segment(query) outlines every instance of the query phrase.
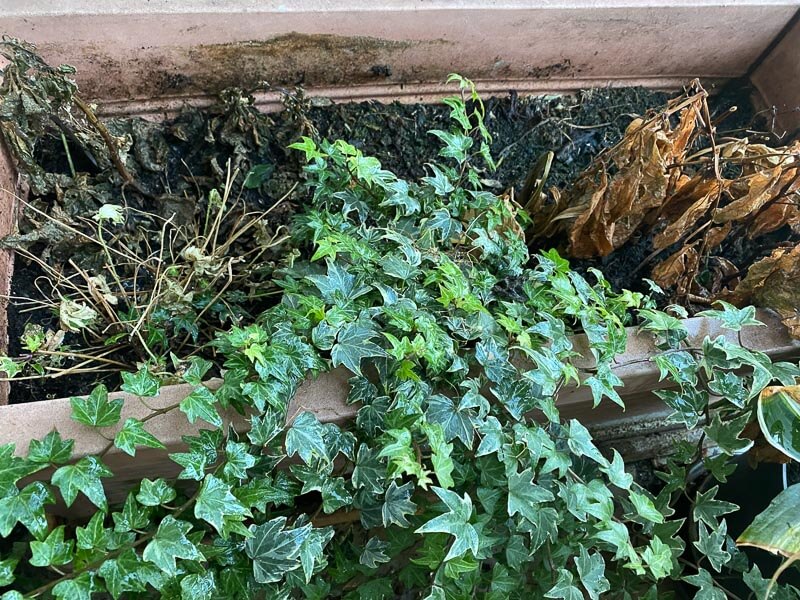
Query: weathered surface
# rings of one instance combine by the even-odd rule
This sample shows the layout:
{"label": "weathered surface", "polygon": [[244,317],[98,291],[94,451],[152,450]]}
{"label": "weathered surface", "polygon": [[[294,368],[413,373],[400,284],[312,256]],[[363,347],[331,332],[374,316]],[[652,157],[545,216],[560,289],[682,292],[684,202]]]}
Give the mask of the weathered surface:
{"label": "weathered surface", "polygon": [[[14,218],[16,201],[17,197],[20,192],[16,172],[1,141],[0,143],[0,237],[12,232],[15,220]],[[4,354],[8,345],[7,324],[7,307],[13,268],[13,253],[9,250],[0,249],[0,355]],[[8,382],[0,381],[0,406],[5,405],[8,399],[9,387]]]}
{"label": "weathered surface", "polygon": [[779,33],[797,9],[795,0],[702,4],[675,0],[667,6],[638,0],[611,7],[595,0],[536,4],[519,1],[502,3],[466,1],[460,3],[387,0],[377,2],[334,0],[323,2],[242,2],[238,1],[134,4],[114,2],[98,4],[80,0],[54,5],[44,0],[11,0],[0,20],[0,31],[37,43],[48,61],[75,64],[80,86],[94,99],[123,101],[197,97],[212,94],[229,85],[254,86],[265,80],[277,85],[332,89],[341,96],[358,95],[358,85],[370,84],[370,96],[409,94],[417,83],[440,82],[454,69],[476,80],[490,80],[508,89],[512,81],[546,81],[539,89],[585,88],[590,85],[624,81],[628,85],[642,81],[673,86],[693,77],[726,78],[742,76]]}

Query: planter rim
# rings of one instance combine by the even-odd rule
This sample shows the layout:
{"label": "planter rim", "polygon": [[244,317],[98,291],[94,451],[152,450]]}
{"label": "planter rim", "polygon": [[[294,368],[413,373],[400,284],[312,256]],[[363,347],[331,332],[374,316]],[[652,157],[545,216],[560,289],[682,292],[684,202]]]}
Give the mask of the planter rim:
{"label": "planter rim", "polygon": [[[76,439],[75,457],[99,453],[107,446],[109,434],[113,435],[120,426],[95,430],[71,420],[70,398],[61,398],[13,405],[0,406],[0,444],[15,443],[17,454],[24,455],[31,439],[39,439],[56,428],[64,438]],[[651,335],[629,326],[626,352],[618,357],[618,366],[613,370],[626,384],[618,390],[623,399],[630,398],[640,406],[630,405],[624,410],[606,399],[585,421],[610,426],[664,407],[650,392],[659,386],[659,368],[647,359],[658,353]],[[286,420],[291,421],[300,411],[312,411],[321,422],[343,423],[353,418],[360,406],[346,403],[351,373],[340,367],[306,379],[299,387],[288,408]],[[759,310],[756,316],[768,326],[747,328],[742,331],[742,342],[747,348],[764,352],[773,359],[800,356],[800,341],[792,339],[776,315],[770,311]],[[123,392],[111,392],[109,399],[125,399],[120,424],[128,417],[142,418],[150,414],[151,409],[160,409],[178,403],[195,389],[191,384],[163,385],[158,396],[146,399],[146,404],[137,396]],[[181,436],[194,434],[199,428],[209,426],[201,421],[191,425],[178,409],[155,417],[147,423],[147,428],[170,448],[182,446]],[[557,404],[565,419],[586,412],[591,406],[591,392],[587,387],[571,385],[562,390]],[[683,321],[689,333],[688,344],[693,345],[708,336],[714,338],[721,335],[737,342],[736,333],[722,329],[718,320],[705,317],[692,317]],[[583,355],[583,360],[576,361],[579,365],[592,366],[585,334],[572,335],[574,349]],[[225,426],[232,425],[239,430],[246,425],[246,419],[229,409],[223,415]],[[215,390],[222,381],[216,378],[203,384]],[[108,454],[121,453],[114,447]],[[649,405],[640,403],[649,399]]]}

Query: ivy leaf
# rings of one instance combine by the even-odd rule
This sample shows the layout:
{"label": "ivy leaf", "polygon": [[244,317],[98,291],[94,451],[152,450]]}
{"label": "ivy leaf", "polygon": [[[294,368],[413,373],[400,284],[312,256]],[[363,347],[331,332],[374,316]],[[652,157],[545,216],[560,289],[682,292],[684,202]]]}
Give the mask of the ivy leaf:
{"label": "ivy leaf", "polygon": [[330,460],[325,442],[325,429],[312,412],[301,412],[295,419],[291,428],[287,431],[285,440],[286,452],[289,457],[298,454],[306,464],[310,464],[313,458],[317,457],[326,461]]}
{"label": "ivy leaf", "polygon": [[212,525],[224,538],[231,523],[240,522],[251,515],[250,511],[240,503],[238,499],[232,494],[230,486],[210,473],[205,478],[195,503],[194,512],[195,517],[206,521]]}
{"label": "ivy leaf", "polygon": [[89,396],[85,398],[73,397],[70,400],[72,411],[71,417],[80,423],[93,427],[105,427],[115,425],[119,420],[124,400],[120,399],[109,401],[106,387],[101,384],[94,388]]}
{"label": "ivy leaf", "polygon": [[390,544],[375,537],[371,537],[365,546],[359,558],[359,563],[371,569],[377,568],[379,564],[389,562],[390,558],[386,553],[390,546]]}
{"label": "ivy leaf", "polygon": [[0,497],[16,494],[18,491],[16,484],[19,480],[42,469],[44,465],[15,455],[15,445],[11,443],[0,445]]}
{"label": "ivy leaf", "polygon": [[501,448],[504,440],[502,426],[497,418],[493,416],[488,416],[484,422],[479,425],[477,429],[482,437],[476,453],[476,457],[488,455],[495,453]]}
{"label": "ivy leaf", "polygon": [[695,499],[693,511],[693,516],[696,521],[703,521],[713,529],[717,528],[718,524],[718,518],[722,515],[730,513],[740,509],[737,505],[729,502],[715,499],[719,487],[715,486],[704,492],[698,492]]}
{"label": "ivy leaf", "polygon": [[701,316],[719,319],[722,327],[734,331],[739,331],[746,326],[765,326],[765,324],[755,318],[756,312],[754,307],[750,306],[740,309],[722,300],[714,302],[724,308],[721,310],[708,310],[697,313],[697,316]]}
{"label": "ivy leaf", "polygon": [[42,483],[37,481],[30,484],[17,493],[0,499],[0,537],[8,537],[17,522],[21,523],[33,534],[36,539],[43,539],[48,529],[48,523],[45,516],[44,505],[55,503],[55,499],[51,491]]}
{"label": "ivy leaf", "polygon": [[630,490],[629,493],[629,498],[631,501],[637,514],[644,519],[653,523],[664,523],[664,515],[656,508],[651,499],[644,494]]}
{"label": "ivy leaf", "polygon": [[147,581],[143,575],[148,567],[132,549],[128,549],[115,558],[105,560],[98,570],[98,574],[104,579],[107,590],[112,596],[116,600],[126,592],[139,593],[145,592]]}
{"label": "ivy leaf", "polygon": [[410,501],[413,490],[413,482],[408,482],[398,487],[394,481],[392,481],[386,491],[383,505],[381,511],[384,527],[388,527],[393,524],[403,527],[409,527],[411,523],[406,519],[406,515],[414,515],[417,509],[417,505]]}
{"label": "ivy leaf", "polygon": [[444,441],[448,442],[457,437],[468,448],[472,447],[474,431],[470,411],[457,410],[454,401],[450,398],[436,393],[428,399],[428,407],[426,413],[426,418],[429,422],[441,425],[444,433]]}
{"label": "ivy leaf", "polygon": [[4,587],[10,585],[15,579],[14,571],[21,558],[18,556],[12,556],[0,561],[0,586]]}
{"label": "ivy leaf", "polygon": [[672,552],[670,546],[661,541],[660,537],[655,537],[651,539],[649,544],[642,554],[642,558],[649,568],[654,577],[658,580],[668,576],[673,567]]}
{"label": "ivy leaf", "polygon": [[75,531],[76,537],[76,545],[78,549],[87,550],[106,550],[109,538],[109,530],[104,527],[103,523],[106,515],[102,512],[97,511],[92,517],[85,527],[77,527]]}
{"label": "ivy leaf", "polygon": [[256,465],[256,457],[248,453],[249,446],[245,443],[239,443],[229,439],[226,443],[226,447],[225,451],[226,457],[226,462],[223,468],[223,472],[228,478],[242,480],[247,478],[247,470]]}
{"label": "ivy leaf", "polygon": [[603,456],[594,444],[590,432],[578,420],[572,419],[569,424],[569,431],[567,444],[571,451],[578,456],[586,456],[603,466],[608,465],[608,461]]}
{"label": "ivy leaf", "polygon": [[141,558],[152,563],[169,575],[173,576],[178,574],[176,559],[182,559],[196,561],[202,561],[204,558],[194,543],[187,538],[186,534],[192,529],[192,525],[185,521],[175,519],[170,514],[163,518],[154,536],[145,548]]}
{"label": "ivy leaf", "polygon": [[695,600],[727,600],[728,596],[723,591],[716,587],[710,573],[705,568],[700,568],[698,573],[694,575],[684,577],[683,580],[700,589],[695,596]]}
{"label": "ivy leaf", "polygon": [[608,476],[610,482],[614,485],[622,489],[630,489],[630,487],[633,482],[633,476],[625,471],[624,461],[618,451],[614,448],[612,461],[605,467],[601,466],[601,470]]}
{"label": "ivy leaf", "polygon": [[94,456],[88,456],[81,459],[76,464],[61,467],[52,474],[51,484],[58,486],[67,507],[72,505],[79,492],[83,493],[94,505],[104,511],[107,510],[107,502],[101,479],[114,476],[112,472],[106,467],[100,459]]}
{"label": "ivy leaf", "polygon": [[520,473],[510,473],[508,479],[508,514],[513,517],[518,512],[531,522],[535,522],[537,515],[535,511],[538,504],[554,500],[554,495],[547,489],[533,482],[533,470],[529,468]]}
{"label": "ivy leaf", "polygon": [[167,448],[154,436],[145,430],[141,421],[134,418],[127,418],[122,428],[116,435],[114,441],[115,446],[131,456],[135,456],[136,450],[136,446],[145,446],[150,448],[165,449]]}
{"label": "ivy leaf", "polygon": [[722,568],[731,558],[731,554],[724,549],[726,545],[727,537],[727,523],[723,519],[720,524],[711,532],[703,522],[698,522],[698,526],[699,540],[692,543],[709,562],[715,571],[720,572]]}
{"label": "ivy leaf", "polygon": [[181,580],[181,595],[182,599],[209,600],[214,597],[214,593],[216,589],[216,583],[213,571],[205,571],[207,572],[188,575]]}
{"label": "ivy leaf", "polygon": [[722,422],[720,414],[716,413],[713,418],[711,423],[704,428],[709,438],[715,442],[724,453],[731,455],[736,455],[744,453],[751,448],[753,444],[753,440],[740,438],[739,436],[750,419],[750,415],[746,414],[726,422]]}
{"label": "ivy leaf", "polygon": [[195,388],[193,392],[180,402],[179,408],[187,417],[190,423],[194,423],[199,418],[216,427],[221,427],[223,422],[215,407],[216,399],[213,393],[206,387],[201,385]]}
{"label": "ivy leaf", "polygon": [[362,285],[356,281],[356,277],[348,272],[346,269],[337,263],[329,260],[327,264],[327,275],[308,275],[306,278],[314,284],[320,292],[323,298],[327,303],[332,305],[343,304],[354,300],[370,291],[370,287]]}
{"label": "ivy leaf", "polygon": [[45,540],[41,541],[33,541],[29,544],[32,555],[29,561],[31,565],[39,567],[57,566],[66,564],[72,561],[74,542],[73,540],[64,541],[64,537],[65,527],[62,525],[52,530]]}
{"label": "ivy leaf", "polygon": [[589,554],[585,547],[581,545],[579,556],[575,557],[575,562],[580,580],[589,595],[591,600],[598,600],[601,595],[610,590],[610,585],[605,576],[605,562],[602,556],[599,552]]}
{"label": "ivy leaf", "polygon": [[275,583],[281,581],[286,573],[294,570],[300,567],[300,549],[311,528],[308,524],[299,528],[289,529],[284,529],[286,525],[286,517],[277,517],[258,526],[250,525],[251,536],[245,541],[245,550],[248,556],[253,562],[253,574],[257,583]]}
{"label": "ivy leaf", "polygon": [[52,593],[56,600],[91,600],[92,593],[103,591],[103,588],[97,576],[94,572],[83,572],[77,576],[60,582],[52,588]]}
{"label": "ivy leaf", "polygon": [[163,479],[159,478],[153,481],[145,477],[141,482],[139,490],[136,496],[136,501],[145,506],[152,507],[167,504],[176,498],[176,491]]}
{"label": "ivy leaf", "polygon": [[380,357],[385,356],[385,352],[378,345],[371,341],[377,335],[374,331],[356,323],[348,323],[342,327],[337,336],[337,342],[331,350],[331,359],[334,367],[342,365],[357,375],[361,375],[361,360],[370,357]]}
{"label": "ivy leaf", "polygon": [[472,501],[467,493],[462,498],[456,493],[433,485],[432,489],[447,507],[448,512],[433,518],[417,529],[415,533],[434,533],[438,532],[451,534],[455,539],[444,559],[446,561],[464,555],[469,549],[474,555],[478,555],[479,539],[477,530],[468,522],[472,514]]}
{"label": "ivy leaf", "polygon": [[158,395],[160,390],[160,382],[146,367],[142,367],[136,372],[122,372],[121,375],[123,382],[121,386],[122,391],[141,397],[154,397]]}
{"label": "ivy leaf", "polygon": [[41,440],[31,440],[28,451],[28,460],[34,463],[41,464],[63,464],[68,463],[72,455],[75,440],[69,439],[63,441],[58,431],[53,430],[49,433]]}
{"label": "ivy leaf", "polygon": [[581,590],[573,585],[573,577],[572,573],[565,569],[560,569],[558,579],[556,583],[544,596],[546,598],[569,600],[585,600]]}
{"label": "ivy leaf", "polygon": [[384,487],[383,484],[386,478],[386,465],[378,457],[378,450],[369,448],[366,444],[361,444],[359,447],[352,476],[352,484],[355,489],[359,489],[364,488],[369,494],[377,494],[383,491]]}
{"label": "ivy leaf", "polygon": [[715,372],[713,379],[708,383],[708,387],[711,392],[727,400],[739,408],[744,408],[748,400],[748,391],[745,387],[743,378],[729,371]]}
{"label": "ivy leaf", "polygon": [[445,443],[441,426],[437,424],[427,426],[426,431],[431,449],[431,462],[437,479],[440,486],[446,489],[453,487],[454,483],[452,473],[455,467],[451,456],[453,449],[453,443]]}
{"label": "ivy leaf", "polygon": [[608,364],[600,361],[597,365],[597,373],[587,378],[584,383],[590,387],[593,399],[593,407],[597,407],[605,396],[618,405],[624,408],[624,403],[614,387],[620,387],[624,385],[623,381],[613,372]]}

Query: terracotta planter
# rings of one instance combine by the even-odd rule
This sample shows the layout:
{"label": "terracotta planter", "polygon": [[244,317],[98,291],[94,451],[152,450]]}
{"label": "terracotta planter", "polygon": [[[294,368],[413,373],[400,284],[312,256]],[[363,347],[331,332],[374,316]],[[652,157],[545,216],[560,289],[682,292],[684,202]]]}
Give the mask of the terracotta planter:
{"label": "terracotta planter", "polygon": [[[112,0],[99,6],[86,0],[68,0],[53,8],[48,0],[6,0],[0,22],[0,32],[34,42],[50,63],[68,62],[78,67],[78,81],[86,97],[100,103],[100,114],[139,115],[162,118],[185,104],[206,105],[224,86],[250,86],[264,80],[289,87],[301,82],[310,94],[340,101],[365,99],[436,100],[444,94],[443,80],[453,70],[477,80],[482,92],[568,92],[592,86],[623,85],[676,88],[697,76],[713,83],[748,76],[759,93],[754,102],[775,107],[775,125],[790,132],[800,130],[800,64],[799,0],[753,0],[699,4],[690,0],[661,3],[644,0],[567,0],[563,2],[406,0],[246,1],[222,0],[152,1],[143,6]],[[579,417],[630,457],[656,456],[675,440],[663,422],[664,405],[649,392],[659,385],[657,368],[645,360],[656,351],[648,337],[630,330],[628,352],[619,358],[618,374],[625,382],[626,413],[608,401],[592,412],[588,388],[564,389],[559,405],[564,418]],[[14,442],[23,454],[30,439],[40,438],[54,428],[76,440],[76,457],[98,452],[108,443],[101,435],[72,421],[68,399],[0,407],[0,443]],[[345,404],[348,373],[338,370],[304,384],[292,402],[289,415],[303,409],[314,411],[322,421],[345,422],[358,410]],[[118,498],[132,480],[175,473],[164,452],[139,450],[136,459],[111,451],[106,460],[117,476],[108,485],[112,498]],[[800,347],[771,314],[760,315],[770,326],[747,332],[745,343],[777,359],[800,355]],[[0,150],[0,235],[11,230],[16,196],[23,194],[7,154]],[[168,413],[150,421],[147,427],[173,450],[181,446],[181,436],[195,430],[181,413]],[[705,318],[687,321],[693,340],[720,334],[718,323]],[[0,296],[9,292],[13,256],[0,250]],[[187,395],[189,386],[169,386],[151,404],[166,406]],[[145,415],[147,410],[135,397],[127,397],[122,417]],[[0,299],[0,353],[6,346],[5,306]],[[258,96],[265,109],[276,108],[278,93]],[[7,400],[7,385],[0,383],[0,406]]]}

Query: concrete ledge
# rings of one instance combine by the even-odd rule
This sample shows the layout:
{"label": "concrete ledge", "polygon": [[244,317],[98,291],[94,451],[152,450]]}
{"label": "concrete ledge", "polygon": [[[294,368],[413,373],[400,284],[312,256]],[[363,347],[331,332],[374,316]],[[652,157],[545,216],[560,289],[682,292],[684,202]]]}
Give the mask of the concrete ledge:
{"label": "concrete ledge", "polygon": [[[657,87],[675,87],[695,77],[715,79],[742,77],[782,31],[798,8],[797,0],[697,1],[615,0],[483,1],[319,0],[311,2],[287,1],[196,0],[178,3],[162,0],[144,3],[70,1],[56,5],[45,0],[11,0],[0,18],[0,32],[37,43],[47,61],[76,65],[78,82],[88,98],[106,103],[132,103],[126,113],[136,112],[136,101],[167,105],[211,97],[227,86],[255,87],[262,81],[290,88],[300,83],[313,94],[342,98],[407,96],[408,87],[442,82],[452,70],[481,82],[522,82],[539,90],[574,90],[593,85],[645,83]],[[761,88],[769,96],[783,78]],[[414,97],[425,97],[421,87]]]}

